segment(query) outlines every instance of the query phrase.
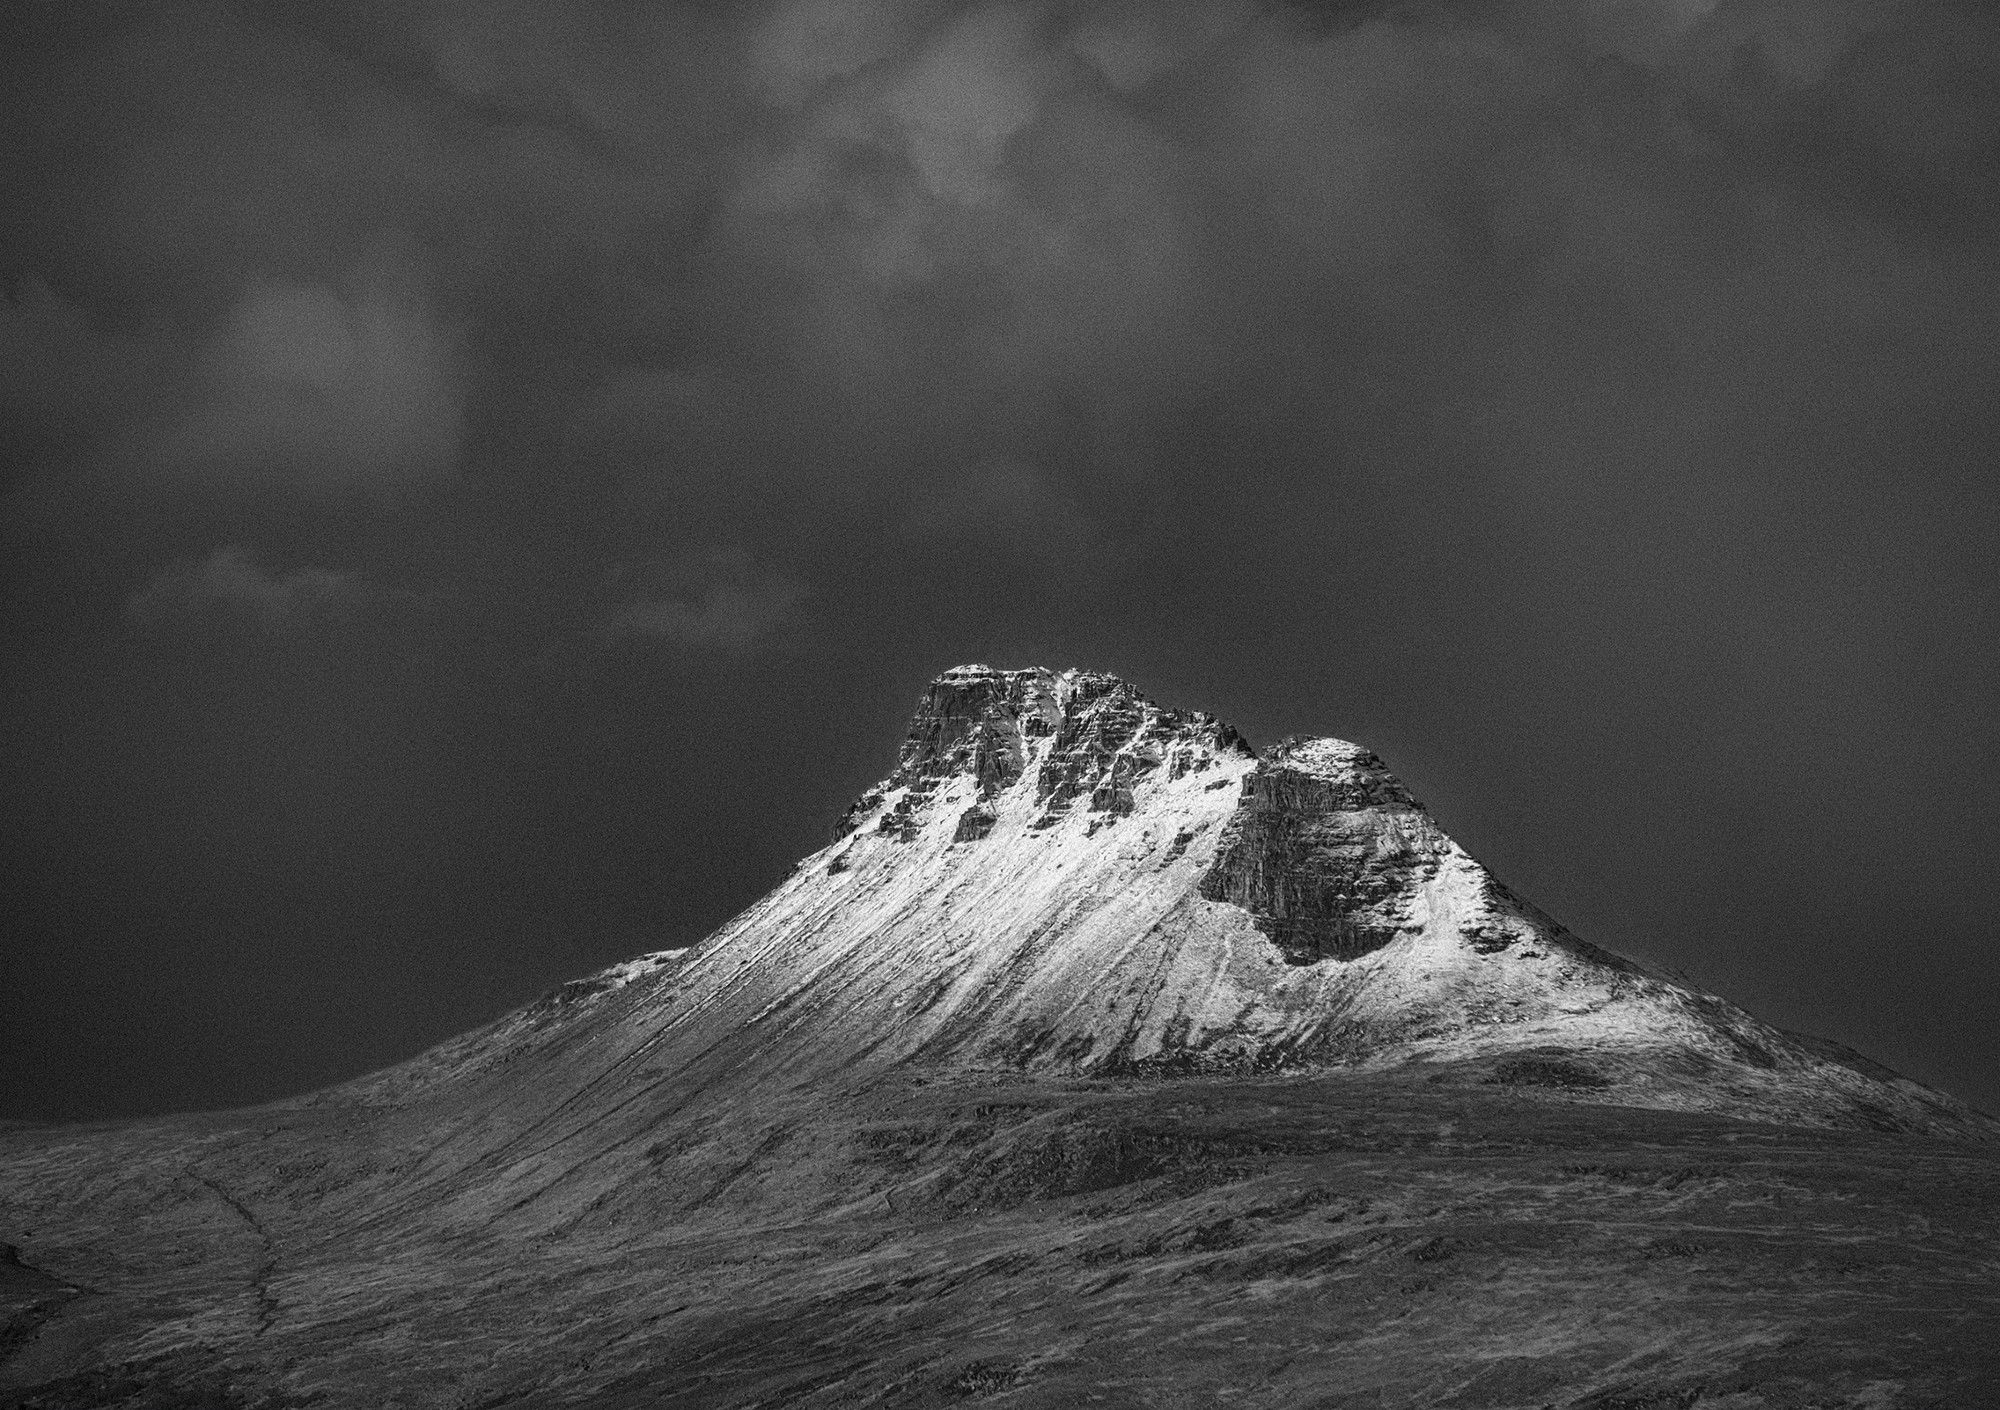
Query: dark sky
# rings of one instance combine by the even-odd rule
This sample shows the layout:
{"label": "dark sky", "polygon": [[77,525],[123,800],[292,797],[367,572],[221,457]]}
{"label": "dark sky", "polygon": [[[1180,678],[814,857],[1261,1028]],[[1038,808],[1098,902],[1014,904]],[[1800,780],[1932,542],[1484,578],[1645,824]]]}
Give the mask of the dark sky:
{"label": "dark sky", "polygon": [[2000,1109],[2000,965],[1990,899],[2000,838],[2000,476],[2000,21],[1950,0],[1486,0],[1455,4],[549,4],[537,0],[115,5],[14,0],[0,42],[0,367],[4,636],[0,1115],[46,1119],[233,1104],[301,1090],[389,1062],[608,961],[696,939],[780,879],[865,784],[885,772],[922,683],[956,661],[1098,667],[1272,739],[1331,732],[1374,746],[1472,852],[1580,932]]}

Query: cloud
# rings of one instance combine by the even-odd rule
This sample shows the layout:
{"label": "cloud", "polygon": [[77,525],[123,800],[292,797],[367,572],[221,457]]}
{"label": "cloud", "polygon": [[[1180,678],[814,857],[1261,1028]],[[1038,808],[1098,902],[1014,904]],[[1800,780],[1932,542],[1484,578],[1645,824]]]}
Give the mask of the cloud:
{"label": "cloud", "polygon": [[903,48],[909,26],[898,6],[877,0],[786,0],[774,6],[752,34],[750,44],[751,85],[760,98],[782,108],[796,109],[828,82],[845,78]]}
{"label": "cloud", "polygon": [[[1995,38],[1974,15],[1844,3],[1416,4],[985,3],[945,7],[877,0],[629,8],[434,1],[407,12],[338,3],[287,18],[148,22],[78,68],[96,137],[76,150],[130,155],[24,180],[17,262],[76,265],[15,300],[21,412],[82,465],[119,434],[130,476],[213,505],[273,490],[337,513],[423,485],[501,519],[551,518],[539,552],[610,536],[610,554],[639,562],[688,542],[745,542],[795,583],[848,574],[824,523],[878,545],[973,500],[1002,523],[1006,495],[960,467],[1028,465],[1041,494],[1094,525],[1143,500],[1153,525],[1183,522],[1218,475],[1232,492],[1202,531],[1243,529],[1250,507],[1299,496],[1320,510],[1401,480],[1437,479],[1438,503],[1538,502],[1579,466],[1630,483],[1726,460],[1764,477],[1807,474],[1748,447],[1787,405],[1897,418],[1963,402],[2000,326],[1990,112],[1974,80]],[[84,220],[78,191],[100,192],[104,221]],[[213,539],[256,534],[219,513]]]}
{"label": "cloud", "polygon": [[885,96],[885,107],[900,135],[905,152],[931,197],[968,205],[989,199],[1009,142],[1037,117],[1049,63],[1038,41],[1034,14],[1028,8],[1000,5],[974,10],[929,43]]}
{"label": "cloud", "polygon": [[207,350],[206,385],[191,412],[162,436],[157,451],[167,469],[192,480],[284,487],[314,493],[384,490],[451,470],[462,430],[462,405],[451,342],[404,269],[365,264],[338,282],[297,282],[259,277],[249,282]]}
{"label": "cloud", "polygon": [[1068,49],[1094,66],[1110,85],[1121,92],[1135,91],[1198,56],[1258,18],[1256,6],[1225,0],[1122,0],[1087,8],[1064,40]]}
{"label": "cloud", "polygon": [[366,592],[356,576],[311,566],[276,575],[258,565],[244,546],[220,546],[204,560],[181,560],[158,573],[126,601],[128,619],[146,625],[220,617],[251,623],[267,631],[278,632],[345,617]]}
{"label": "cloud", "polygon": [[605,628],[612,637],[684,647],[744,652],[771,644],[798,621],[797,608],[804,594],[798,585],[758,570],[745,555],[714,553],[684,563],[628,565],[614,573],[618,593],[626,599],[612,613]]}

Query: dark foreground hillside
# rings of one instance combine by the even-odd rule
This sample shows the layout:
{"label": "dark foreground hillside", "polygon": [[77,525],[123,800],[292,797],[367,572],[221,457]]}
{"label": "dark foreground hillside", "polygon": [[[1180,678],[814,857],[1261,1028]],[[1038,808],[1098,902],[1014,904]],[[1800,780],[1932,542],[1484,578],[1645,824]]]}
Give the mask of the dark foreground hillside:
{"label": "dark foreground hillside", "polygon": [[540,1223],[496,1175],[478,1219],[433,1220],[423,1199],[424,1124],[326,1103],[87,1132],[13,1131],[1,1136],[11,1257],[1,1269],[0,1405],[12,1407],[664,1406],[1557,1407],[1630,1410],[1972,1407],[2000,1404],[2000,1154],[1989,1141],[1739,1123],[1718,1115],[1598,1106],[1559,1057],[1285,1078],[1023,1079],[895,1073],[843,1095],[804,1091],[646,1151],[648,1175]]}

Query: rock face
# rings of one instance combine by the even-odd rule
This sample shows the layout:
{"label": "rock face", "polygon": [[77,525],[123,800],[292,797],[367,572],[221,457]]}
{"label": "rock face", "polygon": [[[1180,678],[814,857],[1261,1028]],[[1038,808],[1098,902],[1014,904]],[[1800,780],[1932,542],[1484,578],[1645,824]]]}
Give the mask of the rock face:
{"label": "rock face", "polygon": [[1203,897],[1244,907],[1292,965],[1308,965],[1326,958],[1350,960],[1390,944],[1409,922],[1417,887],[1434,878],[1448,853],[1449,841],[1374,754],[1339,740],[1312,740],[1273,748],[1243,780],[1241,799],[1220,840],[1215,864],[1199,886]]}
{"label": "rock face", "polygon": [[1032,826],[1050,828],[1080,798],[1089,798],[1089,811],[1130,814],[1137,781],[1164,765],[1173,777],[1209,768],[1217,757],[1249,757],[1250,749],[1236,732],[1205,713],[1162,709],[1116,677],[1083,671],[999,670],[977,665],[956,668],[935,679],[922,696],[894,773],[851,806],[835,829],[835,841],[856,829],[894,793],[895,802],[877,818],[877,830],[908,842],[918,835],[908,822],[948,782],[971,779],[979,801],[962,815],[955,842],[984,838],[996,819],[988,801],[1020,780],[1031,761],[1035,764],[1034,795],[1040,810]]}

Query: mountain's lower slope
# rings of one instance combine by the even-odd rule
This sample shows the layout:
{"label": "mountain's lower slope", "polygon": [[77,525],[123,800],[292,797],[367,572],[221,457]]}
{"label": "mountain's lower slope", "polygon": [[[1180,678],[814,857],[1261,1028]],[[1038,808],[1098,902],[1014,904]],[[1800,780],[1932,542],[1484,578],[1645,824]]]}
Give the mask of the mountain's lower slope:
{"label": "mountain's lower slope", "polygon": [[1874,1407],[1975,1403],[2000,1377],[1973,1329],[2000,1310],[1994,1124],[1956,1102],[1584,943],[1495,881],[1366,750],[1330,739],[1285,744],[1259,757],[1211,717],[1161,708],[1109,676],[967,667],[928,689],[895,770],[779,888],[692,951],[633,959],[381,1075],[253,1112],[0,1136],[0,1306],[0,1406],[385,1406],[1069,1405]]}

